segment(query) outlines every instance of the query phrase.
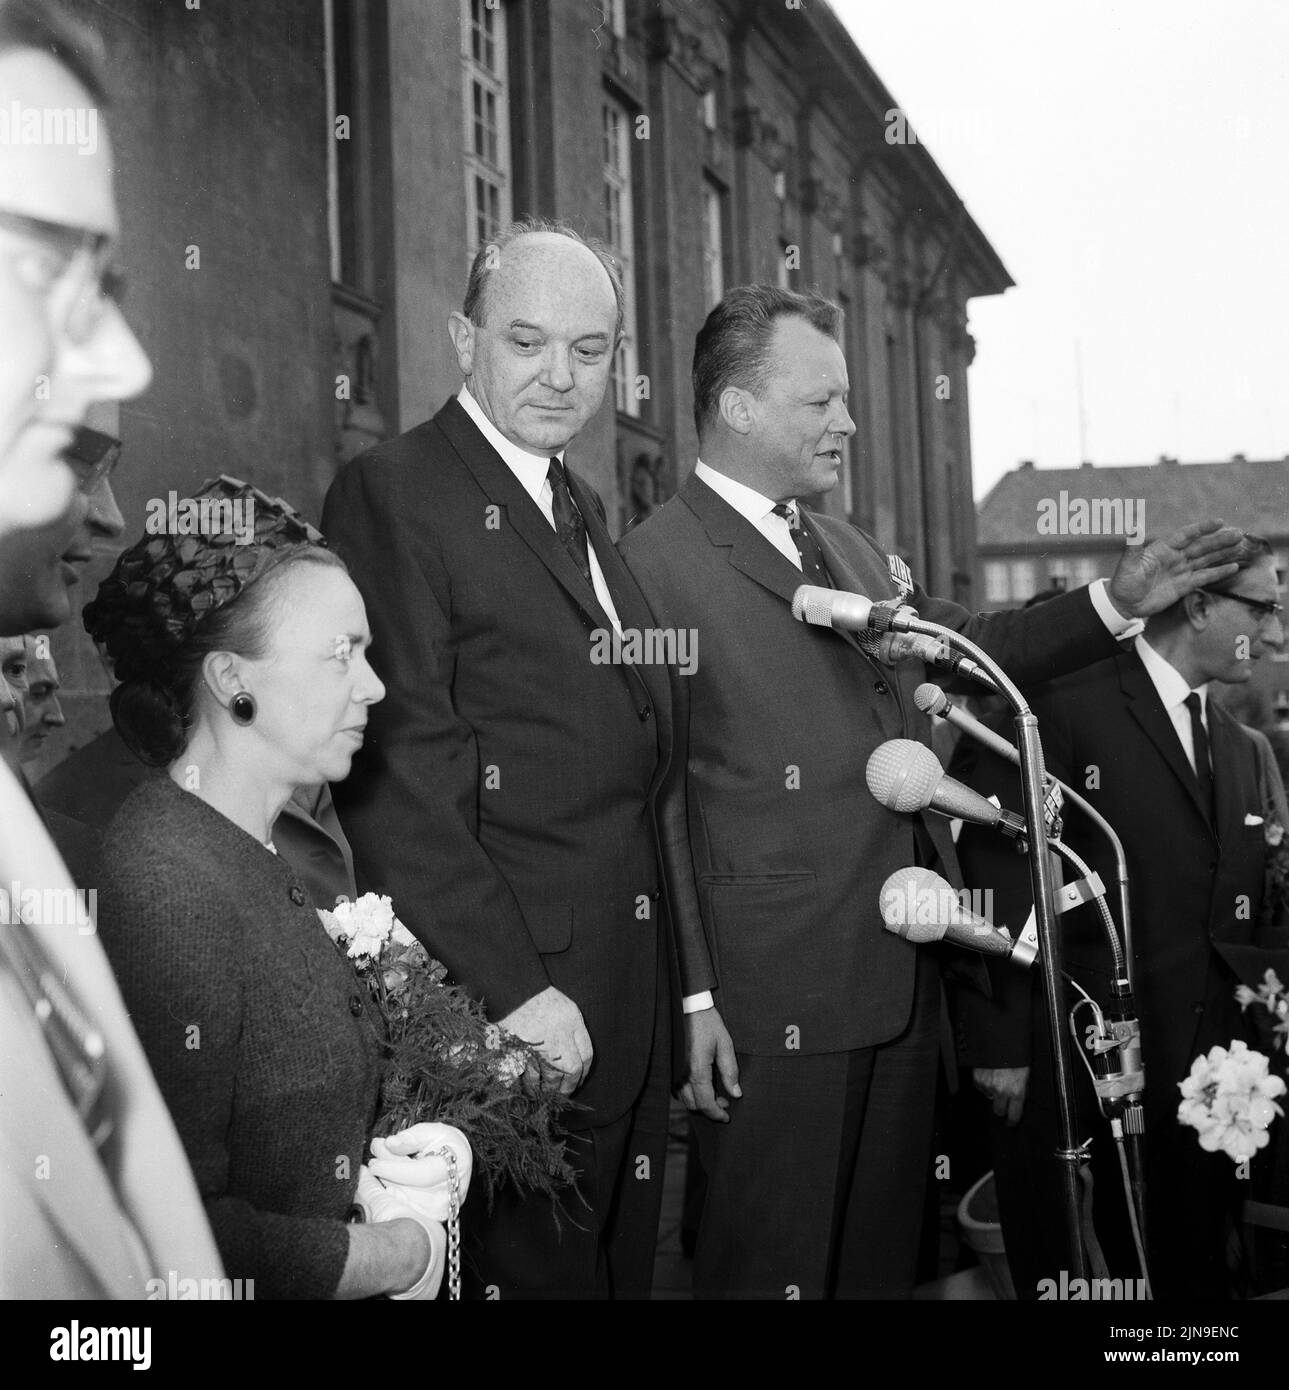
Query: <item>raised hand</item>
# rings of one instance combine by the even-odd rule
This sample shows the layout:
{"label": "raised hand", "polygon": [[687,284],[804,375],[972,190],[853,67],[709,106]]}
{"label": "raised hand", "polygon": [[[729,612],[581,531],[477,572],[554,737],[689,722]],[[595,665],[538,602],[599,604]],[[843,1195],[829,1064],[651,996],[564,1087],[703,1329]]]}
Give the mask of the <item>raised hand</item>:
{"label": "raised hand", "polygon": [[1127,545],[1107,588],[1108,597],[1126,618],[1145,618],[1162,611],[1190,592],[1229,577],[1239,568],[1234,562],[1240,550],[1242,533],[1217,519],[1188,524],[1164,539],[1157,539],[1144,546]]}

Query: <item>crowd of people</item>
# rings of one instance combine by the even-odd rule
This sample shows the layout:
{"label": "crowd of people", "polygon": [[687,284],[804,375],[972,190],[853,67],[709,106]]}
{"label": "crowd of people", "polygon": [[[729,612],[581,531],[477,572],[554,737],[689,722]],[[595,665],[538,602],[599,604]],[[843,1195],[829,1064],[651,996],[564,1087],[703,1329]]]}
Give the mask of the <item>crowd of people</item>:
{"label": "crowd of people", "polygon": [[[1231,1187],[1191,1173],[1165,1102],[1196,1048],[1240,1025],[1226,999],[1283,924],[1263,903],[1265,785],[1256,745],[1204,695],[1282,641],[1274,566],[1264,545],[1215,519],[1125,550],[1112,578],[1021,611],[978,615],[931,595],[869,536],[804,504],[835,487],[852,422],[837,308],[819,295],[754,284],[731,290],[706,318],[693,349],[697,460],[678,493],[615,544],[600,499],[563,456],[604,402],[625,305],[617,263],[567,224],[526,220],[480,249],[448,328],[462,383],[433,418],[340,468],[316,526],[288,505],[232,478],[212,480],[202,499],[255,505],[253,536],[142,530],[78,615],[112,674],[111,731],[79,750],[33,793],[21,769],[61,720],[47,634],[81,610],[75,586],[93,540],[127,537],[110,481],[119,452],[84,438],[90,406],[143,392],[150,364],[113,299],[113,150],[105,132],[91,156],[15,144],[0,155],[0,659],[13,678],[0,787],[0,881],[95,900],[88,927],[32,915],[0,936],[0,1293],[12,1297],[142,1297],[167,1278],[253,1280],[258,1298],[436,1298],[447,1258],[441,1210],[426,1197],[458,1136],[421,1124],[372,1144],[382,1039],[368,999],[316,918],[342,892],[390,895],[401,920],[501,1029],[529,1042],[572,1107],[563,1116],[579,1197],[566,1220],[511,1186],[464,1207],[463,1292],[478,1299],[648,1298],[652,1281],[672,1092],[692,1111],[706,1191],[693,1271],[699,1298],[906,1298],[913,1284],[928,1172],[947,956],[883,929],[878,892],[891,873],[917,864],[962,880],[946,818],[879,805],[865,786],[868,758],[888,738],[931,739],[912,697],[927,670],[892,644],[797,621],[791,600],[803,581],[900,603],[975,640],[1041,699],[1053,765],[1072,778],[1097,761],[1107,816],[1131,828],[1144,1037],[1158,1098],[1160,1229],[1159,1263],[1221,1296],[1212,1252]],[[1005,1123],[1024,1112],[1047,1143],[1033,998],[964,956],[955,991],[984,1041],[966,1060]],[[104,107],[93,41],[42,0],[0,0],[0,102]],[[588,656],[603,633],[695,634],[693,667]],[[1008,1007],[1025,1025],[1016,1045],[993,1014]],[[1213,1218],[1190,1219],[1200,1183]]]}

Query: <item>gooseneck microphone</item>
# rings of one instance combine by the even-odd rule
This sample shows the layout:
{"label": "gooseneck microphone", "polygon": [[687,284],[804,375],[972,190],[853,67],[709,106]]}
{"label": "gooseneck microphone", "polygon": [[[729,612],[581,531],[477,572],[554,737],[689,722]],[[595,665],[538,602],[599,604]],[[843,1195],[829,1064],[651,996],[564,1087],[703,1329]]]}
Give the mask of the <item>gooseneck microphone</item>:
{"label": "gooseneck microphone", "polygon": [[929,808],[949,817],[954,817],[999,830],[1011,838],[1025,835],[1027,828],[1024,818],[1001,808],[962,783],[946,775],[938,759],[925,745],[909,739],[891,739],[882,744],[871,754],[866,769],[866,780],[873,797],[889,809],[907,813]]}
{"label": "gooseneck microphone", "polygon": [[880,892],[880,909],[887,929],[917,944],[943,940],[980,954],[1011,960],[1022,966],[1029,966],[1037,955],[1035,944],[1024,939],[1013,940],[987,920],[963,904],[960,896],[944,878],[926,867],[912,866],[895,871],[887,878]]}

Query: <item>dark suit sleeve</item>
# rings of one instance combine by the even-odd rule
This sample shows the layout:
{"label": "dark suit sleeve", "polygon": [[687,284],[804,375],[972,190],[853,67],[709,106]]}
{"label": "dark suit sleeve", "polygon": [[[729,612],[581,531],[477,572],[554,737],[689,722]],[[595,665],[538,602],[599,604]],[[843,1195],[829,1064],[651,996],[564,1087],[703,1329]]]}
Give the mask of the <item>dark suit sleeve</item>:
{"label": "dark suit sleeve", "polygon": [[455,710],[452,693],[455,659],[451,630],[452,580],[442,560],[423,474],[417,479],[419,496],[374,460],[349,464],[329,490],[323,517],[325,533],[346,560],[365,601],[374,639],[370,661],[386,686],[386,699],[371,708],[367,743],[348,780],[333,787],[337,809],[353,850],[359,890],[389,894],[401,918],[466,989],[480,997],[492,1016],[499,1019],[547,987],[550,982],[512,891],[478,840],[481,767],[475,732]]}
{"label": "dark suit sleeve", "polygon": [[673,756],[659,792],[656,809],[657,828],[667,901],[680,967],[682,996],[686,997],[718,987],[702,919],[692,860],[688,806],[688,761],[689,695],[685,675],[672,672]]}
{"label": "dark suit sleeve", "polygon": [[[671,759],[658,792],[655,807],[655,819],[669,915],[679,965],[682,997],[717,989],[718,982],[700,908],[692,857],[688,800],[689,730],[690,699],[686,676],[668,666],[672,698],[673,739]],[[665,628],[678,626],[629,539],[619,550],[637,582],[656,621]]]}
{"label": "dark suit sleeve", "polygon": [[972,614],[956,603],[930,596],[917,585],[909,601],[923,619],[957,631],[980,646],[1003,667],[1005,674],[1022,687],[1056,678],[1116,654],[1120,647],[1095,610],[1086,586],[1027,609]]}

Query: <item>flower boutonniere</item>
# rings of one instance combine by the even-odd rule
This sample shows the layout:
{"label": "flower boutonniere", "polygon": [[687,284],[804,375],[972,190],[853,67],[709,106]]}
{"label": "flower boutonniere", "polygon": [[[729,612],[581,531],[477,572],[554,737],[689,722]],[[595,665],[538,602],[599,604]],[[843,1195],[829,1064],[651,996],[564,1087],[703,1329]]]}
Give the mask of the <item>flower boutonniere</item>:
{"label": "flower boutonniere", "polygon": [[1266,855],[1266,877],[1265,892],[1270,911],[1278,909],[1283,905],[1289,906],[1289,835],[1272,810],[1263,821],[1263,833]]}

